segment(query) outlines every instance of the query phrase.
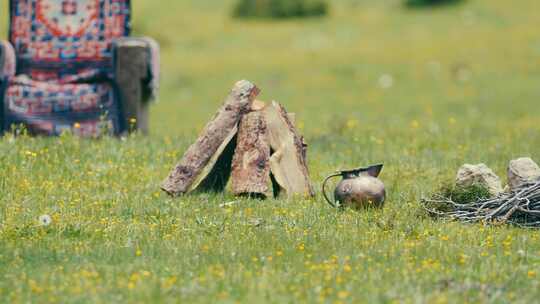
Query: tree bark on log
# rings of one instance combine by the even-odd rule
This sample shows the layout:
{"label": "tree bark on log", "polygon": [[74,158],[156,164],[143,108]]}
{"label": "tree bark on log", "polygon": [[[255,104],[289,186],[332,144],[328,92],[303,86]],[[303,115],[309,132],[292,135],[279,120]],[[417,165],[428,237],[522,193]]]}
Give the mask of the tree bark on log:
{"label": "tree bark on log", "polygon": [[250,110],[252,102],[259,93],[259,89],[251,82],[243,80],[236,83],[224,104],[212,120],[208,123],[197,141],[187,150],[182,159],[162,184],[162,190],[172,196],[177,196],[197,190],[222,190],[225,186],[230,175],[230,162],[234,148],[234,141],[238,128],[238,123],[243,115]]}
{"label": "tree bark on log", "polygon": [[270,159],[270,167],[272,175],[275,181],[279,186],[279,190],[285,192],[287,197],[298,196],[310,197],[314,196],[314,191],[309,178],[306,155],[307,147],[303,138],[298,133],[285,109],[278,103],[274,101],[263,109],[264,117],[267,125],[268,133],[268,140],[273,153]]}
{"label": "tree bark on log", "polygon": [[242,118],[239,129],[236,149],[233,160],[232,167],[232,190],[235,195],[244,195],[265,198],[272,195],[271,192],[270,168],[269,164],[270,152],[270,147],[267,138],[267,128],[262,112],[258,111],[253,111]]}

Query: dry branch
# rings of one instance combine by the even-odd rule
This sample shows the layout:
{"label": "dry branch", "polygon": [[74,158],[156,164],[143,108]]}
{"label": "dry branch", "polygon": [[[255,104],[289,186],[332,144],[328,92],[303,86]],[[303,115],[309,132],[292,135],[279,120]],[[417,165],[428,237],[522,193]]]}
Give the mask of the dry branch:
{"label": "dry branch", "polygon": [[[433,199],[424,199],[423,202],[424,207],[431,215],[444,217],[465,222],[479,222],[503,224],[508,223],[523,227],[540,228],[540,181],[526,184],[512,192],[504,193],[494,198],[481,200],[464,204],[457,203],[447,198],[441,197]],[[431,206],[439,206],[435,209]]]}

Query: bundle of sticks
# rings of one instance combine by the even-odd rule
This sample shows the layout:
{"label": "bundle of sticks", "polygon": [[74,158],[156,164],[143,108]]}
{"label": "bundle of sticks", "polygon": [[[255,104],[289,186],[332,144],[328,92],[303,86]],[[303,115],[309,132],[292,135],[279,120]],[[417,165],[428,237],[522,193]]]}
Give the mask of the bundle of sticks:
{"label": "bundle of sticks", "polygon": [[540,228],[540,180],[535,182],[525,184],[511,192],[501,194],[494,198],[484,199],[474,202],[463,204],[455,202],[448,198],[439,196],[429,199],[422,199],[424,208],[432,215],[470,223],[481,222],[495,224],[511,224],[526,228]]}

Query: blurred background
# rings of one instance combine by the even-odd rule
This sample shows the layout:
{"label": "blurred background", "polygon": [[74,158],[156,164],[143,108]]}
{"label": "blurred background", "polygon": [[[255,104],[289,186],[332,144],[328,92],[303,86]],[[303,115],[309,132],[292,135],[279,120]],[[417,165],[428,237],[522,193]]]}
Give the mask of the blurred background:
{"label": "blurred background", "polygon": [[[446,127],[457,129],[455,136],[471,136],[482,140],[501,136],[503,129],[516,128],[538,132],[540,85],[540,35],[538,20],[540,4],[537,0],[523,0],[516,2],[505,0],[436,1],[416,0],[281,0],[158,0],[133,0],[134,13],[133,20],[134,35],[146,35],[156,38],[162,46],[163,82],[159,101],[152,109],[152,135],[157,137],[172,136],[194,136],[213,114],[235,81],[246,78],[258,84],[262,89],[261,100],[277,100],[299,116],[299,126],[312,141],[327,136],[339,136],[347,131],[356,130],[359,136],[388,137],[405,137],[410,128],[424,130],[428,136],[440,136]],[[0,38],[6,38],[8,0],[1,0]]]}

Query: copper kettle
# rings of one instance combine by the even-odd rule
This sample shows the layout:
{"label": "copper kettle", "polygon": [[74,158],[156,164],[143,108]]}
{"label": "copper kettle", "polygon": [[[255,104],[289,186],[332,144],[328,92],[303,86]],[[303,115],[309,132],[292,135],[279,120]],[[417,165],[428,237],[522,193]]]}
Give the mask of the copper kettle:
{"label": "copper kettle", "polygon": [[[360,168],[351,170],[339,171],[327,177],[323,184],[323,194],[327,202],[334,207],[347,207],[355,209],[378,208],[383,208],[386,196],[385,184],[378,178],[384,165],[380,164],[364,168]],[[327,194],[326,189],[328,183],[333,177],[342,177],[334,192],[334,201],[331,200]]]}

